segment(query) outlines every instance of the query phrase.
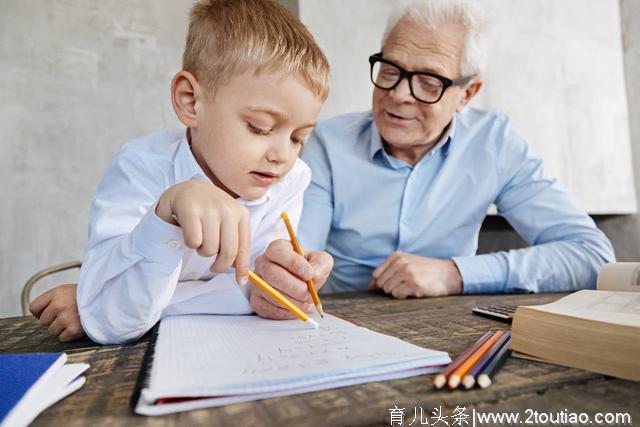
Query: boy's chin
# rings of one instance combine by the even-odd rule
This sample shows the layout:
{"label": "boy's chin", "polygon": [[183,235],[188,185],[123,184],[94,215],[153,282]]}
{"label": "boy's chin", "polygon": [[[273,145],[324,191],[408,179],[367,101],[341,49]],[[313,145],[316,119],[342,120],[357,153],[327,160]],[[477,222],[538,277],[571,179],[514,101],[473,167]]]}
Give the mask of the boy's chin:
{"label": "boy's chin", "polygon": [[264,196],[270,187],[248,187],[250,188],[245,188],[241,190],[238,194],[243,199],[251,201],[256,200]]}

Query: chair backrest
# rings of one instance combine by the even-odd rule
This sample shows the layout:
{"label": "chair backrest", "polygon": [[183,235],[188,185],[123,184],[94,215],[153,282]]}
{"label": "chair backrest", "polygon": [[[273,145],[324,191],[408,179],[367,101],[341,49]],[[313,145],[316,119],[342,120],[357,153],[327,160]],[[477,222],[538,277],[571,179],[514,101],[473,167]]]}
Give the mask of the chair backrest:
{"label": "chair backrest", "polygon": [[30,294],[31,290],[36,283],[37,282],[47,276],[63,271],[81,267],[82,263],[81,261],[73,261],[53,266],[39,271],[29,278],[23,287],[21,299],[23,315],[29,315]]}

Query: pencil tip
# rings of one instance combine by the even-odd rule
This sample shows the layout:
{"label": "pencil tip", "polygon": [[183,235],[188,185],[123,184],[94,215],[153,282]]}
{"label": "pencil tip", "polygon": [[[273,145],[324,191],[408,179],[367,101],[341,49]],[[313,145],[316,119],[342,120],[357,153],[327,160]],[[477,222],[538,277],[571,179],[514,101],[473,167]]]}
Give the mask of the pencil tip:
{"label": "pencil tip", "polygon": [[318,323],[313,319],[311,318],[309,318],[305,321],[314,329],[318,329],[319,327]]}
{"label": "pencil tip", "polygon": [[319,313],[322,318],[324,318],[324,313],[323,309],[322,304],[318,304],[317,308]]}

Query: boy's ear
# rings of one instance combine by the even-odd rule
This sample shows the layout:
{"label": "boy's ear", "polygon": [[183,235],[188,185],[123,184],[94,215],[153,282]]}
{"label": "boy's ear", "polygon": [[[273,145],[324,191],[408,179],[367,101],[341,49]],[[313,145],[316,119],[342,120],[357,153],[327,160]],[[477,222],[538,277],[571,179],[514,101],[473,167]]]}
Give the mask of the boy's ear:
{"label": "boy's ear", "polygon": [[197,128],[196,102],[198,97],[199,89],[197,81],[193,75],[186,71],[182,70],[175,75],[171,84],[172,104],[174,110],[179,120],[188,128]]}

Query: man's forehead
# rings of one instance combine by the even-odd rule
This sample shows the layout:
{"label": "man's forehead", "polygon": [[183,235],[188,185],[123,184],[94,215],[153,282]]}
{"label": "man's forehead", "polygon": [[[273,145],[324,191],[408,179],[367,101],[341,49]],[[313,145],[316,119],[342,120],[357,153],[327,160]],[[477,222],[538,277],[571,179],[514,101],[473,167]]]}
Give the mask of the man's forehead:
{"label": "man's forehead", "polygon": [[397,62],[402,66],[412,71],[457,72],[463,47],[464,35],[464,28],[459,24],[443,24],[435,28],[421,26],[409,20],[403,19],[396,25],[386,41],[383,50],[384,57]]}

